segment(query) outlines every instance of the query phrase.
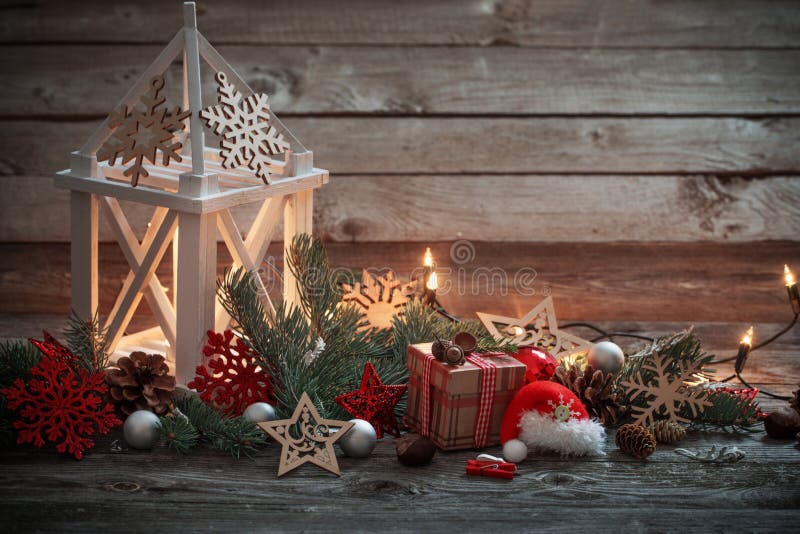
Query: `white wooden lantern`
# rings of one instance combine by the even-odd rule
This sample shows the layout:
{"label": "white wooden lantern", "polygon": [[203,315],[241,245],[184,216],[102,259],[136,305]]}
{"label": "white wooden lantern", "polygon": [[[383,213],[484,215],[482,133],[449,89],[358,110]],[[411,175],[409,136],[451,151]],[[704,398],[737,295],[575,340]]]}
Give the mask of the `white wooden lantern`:
{"label": "white wooden lantern", "polygon": [[[230,319],[215,299],[216,281],[217,229],[232,256],[236,267],[258,270],[282,215],[284,224],[284,244],[288,244],[296,234],[312,232],[313,190],[328,182],[328,171],[313,167],[313,156],[265,106],[264,122],[286,147],[281,153],[259,153],[260,164],[268,169],[269,180],[240,159],[232,166],[224,150],[205,145],[200,58],[217,74],[217,83],[227,82],[245,97],[267,99],[255,93],[197,30],[194,2],[184,3],[184,25],[119,104],[118,110],[131,110],[156,87],[158,78],[183,53],[183,109],[191,113],[181,120],[185,130],[173,133],[182,146],[177,151],[182,161],[161,161],[153,148],[153,163],[142,162],[143,173],[132,180],[117,157],[97,159],[117,129],[113,113],[79,150],[71,154],[71,168],[57,173],[54,185],[71,190],[71,243],[72,307],[80,316],[89,317],[98,310],[98,210],[103,212],[131,268],[106,322],[111,349],[116,357],[141,348],[165,351],[180,383],[189,382],[201,360],[206,330],[224,330]],[[136,238],[118,200],[147,204],[156,208],[142,242]],[[143,296],[148,301],[159,327],[125,336],[127,327]],[[170,299],[153,273],[171,243],[173,250],[174,300]],[[244,240],[229,209],[249,203],[262,204]],[[284,267],[284,300],[297,303],[297,286],[289,269]],[[265,307],[274,309],[266,291],[262,291]]]}

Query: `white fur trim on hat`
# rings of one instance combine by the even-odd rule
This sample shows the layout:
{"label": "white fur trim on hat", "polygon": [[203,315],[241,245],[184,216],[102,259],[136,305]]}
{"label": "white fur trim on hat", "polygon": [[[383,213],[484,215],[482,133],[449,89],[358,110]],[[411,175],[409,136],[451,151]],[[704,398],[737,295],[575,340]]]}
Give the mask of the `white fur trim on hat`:
{"label": "white fur trim on hat", "polygon": [[519,426],[520,430],[519,439],[532,448],[559,452],[564,456],[580,456],[587,455],[602,456],[605,443],[605,429],[599,422],[588,419],[572,419],[562,422],[556,420],[549,414],[543,415],[536,411],[528,411],[521,416]]}

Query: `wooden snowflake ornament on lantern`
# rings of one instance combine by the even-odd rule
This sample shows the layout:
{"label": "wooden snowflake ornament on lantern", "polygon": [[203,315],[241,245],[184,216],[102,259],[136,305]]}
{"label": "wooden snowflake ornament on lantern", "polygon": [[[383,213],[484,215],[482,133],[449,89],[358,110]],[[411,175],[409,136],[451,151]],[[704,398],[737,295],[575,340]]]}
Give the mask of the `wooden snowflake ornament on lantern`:
{"label": "wooden snowflake ornament on lantern", "polygon": [[267,94],[254,94],[244,99],[241,93],[229,82],[224,72],[218,72],[215,79],[219,85],[219,104],[205,109],[199,113],[206,124],[220,139],[222,161],[223,167],[230,169],[245,165],[266,183],[270,183],[270,168],[272,161],[268,156],[281,153],[289,149],[289,144],[281,133],[268,123],[270,119]]}
{"label": "wooden snowflake ornament on lantern", "polygon": [[[195,377],[195,368],[200,364],[207,331],[223,332],[231,319],[216,298],[218,234],[233,258],[231,268],[258,272],[277,228],[283,223],[283,242],[288,245],[296,236],[312,232],[313,191],[328,182],[328,171],[313,167],[313,155],[274,114],[267,104],[267,96],[253,91],[197,29],[195,2],[183,3],[183,25],[102,124],[70,158],[70,168],[56,174],[55,186],[70,190],[72,308],[80,317],[106,316],[107,340],[112,362],[135,351],[166,354],[169,367],[181,385]],[[111,310],[98,310],[98,240],[100,211],[131,268]],[[165,79],[174,79],[166,74],[178,60],[183,71],[183,99],[179,106],[167,106]],[[154,207],[153,214],[140,239],[125,214],[126,202]],[[130,333],[127,327],[144,298],[159,326],[143,331]],[[220,96],[218,104],[204,109],[202,76],[206,71],[215,74]],[[296,281],[284,259],[283,301],[297,305],[300,301]],[[173,286],[165,290],[155,273],[170,246],[172,250]],[[233,215],[241,205],[255,205],[255,218],[243,229]],[[275,309],[265,285],[255,278],[265,312],[274,313]],[[206,129],[220,137],[220,143],[206,143]]]}
{"label": "wooden snowflake ornament on lantern", "polygon": [[535,346],[545,349],[558,360],[562,359],[570,355],[587,351],[593,346],[591,342],[558,329],[556,316],[552,297],[547,297],[522,317],[516,318],[478,312],[477,315],[487,330],[496,340],[501,341],[505,340],[520,347],[529,346]]}
{"label": "wooden snowflake ornament on lantern", "polygon": [[281,451],[278,476],[282,476],[306,463],[312,463],[339,476],[340,472],[333,444],[350,430],[355,423],[350,422],[324,419],[319,414],[308,395],[304,392],[290,419],[259,423],[257,424],[281,445]]}
{"label": "wooden snowflake ornament on lantern", "polygon": [[160,94],[165,84],[163,76],[159,75],[152,78],[150,91],[141,97],[140,101],[144,109],[135,106],[130,109],[125,106],[111,115],[109,125],[115,128],[113,134],[97,152],[97,161],[106,161],[113,166],[119,156],[123,165],[134,159],[134,164],[124,170],[123,174],[130,177],[132,186],[137,187],[140,176],[148,178],[149,172],[144,166],[145,160],[152,164],[157,163],[157,152],[161,152],[163,165],[167,167],[172,159],[178,162],[182,161],[179,151],[182,147],[182,143],[174,140],[176,131],[184,130],[185,125],[184,120],[192,113],[177,106],[173,112],[161,107],[167,100]]}

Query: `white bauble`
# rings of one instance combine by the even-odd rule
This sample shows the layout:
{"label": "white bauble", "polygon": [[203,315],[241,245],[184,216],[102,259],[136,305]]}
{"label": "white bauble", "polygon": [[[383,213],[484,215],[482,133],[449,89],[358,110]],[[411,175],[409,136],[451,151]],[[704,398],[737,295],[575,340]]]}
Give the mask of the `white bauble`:
{"label": "white bauble", "polygon": [[124,424],[123,431],[125,440],[131,448],[146,450],[151,449],[158,443],[161,436],[159,417],[152,412],[147,410],[138,410],[129,415]]}
{"label": "white bauble", "polygon": [[503,446],[503,458],[506,462],[515,463],[522,462],[527,457],[528,451],[527,445],[522,441],[518,439],[513,439],[506,442]]}
{"label": "white bauble", "polygon": [[588,363],[593,367],[607,373],[616,373],[622,369],[625,361],[625,356],[621,348],[616,344],[610,341],[602,341],[593,346],[590,350],[588,356]]}
{"label": "white bauble", "polygon": [[377,437],[374,427],[367,421],[360,419],[353,419],[349,421],[355,424],[336,442],[340,447],[346,456],[354,458],[364,458],[369,456],[376,445]]}
{"label": "white bauble", "polygon": [[256,402],[249,405],[244,411],[242,416],[249,421],[253,423],[268,422],[275,420],[277,417],[275,409],[271,404],[264,402]]}

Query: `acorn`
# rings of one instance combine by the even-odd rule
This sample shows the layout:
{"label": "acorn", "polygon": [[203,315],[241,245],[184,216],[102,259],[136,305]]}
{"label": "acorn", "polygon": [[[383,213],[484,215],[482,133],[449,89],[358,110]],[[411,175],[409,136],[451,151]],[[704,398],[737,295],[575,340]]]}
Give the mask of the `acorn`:
{"label": "acorn", "polygon": [[458,345],[452,345],[445,350],[444,355],[444,362],[450,365],[465,365],[465,353],[463,349]]}
{"label": "acorn", "polygon": [[407,434],[396,441],[396,451],[398,459],[401,464],[410,467],[419,467],[429,464],[432,460],[436,451],[436,447],[430,439],[417,434]]}
{"label": "acorn", "polygon": [[777,439],[790,439],[796,436],[800,430],[800,414],[789,406],[785,406],[777,409],[768,415],[764,420],[764,427],[767,434],[771,437]]}

